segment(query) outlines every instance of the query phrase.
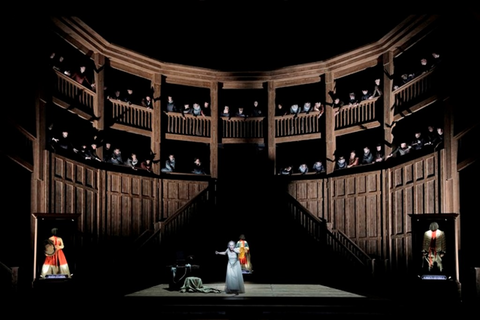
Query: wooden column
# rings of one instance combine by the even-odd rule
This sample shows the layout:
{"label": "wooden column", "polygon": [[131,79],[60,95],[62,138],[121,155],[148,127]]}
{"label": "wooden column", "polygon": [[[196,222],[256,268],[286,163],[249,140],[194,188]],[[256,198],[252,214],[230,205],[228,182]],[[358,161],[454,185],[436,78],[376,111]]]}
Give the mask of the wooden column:
{"label": "wooden column", "polygon": [[268,103],[267,118],[267,125],[268,131],[266,139],[266,146],[268,153],[268,161],[271,165],[271,169],[273,174],[277,174],[275,173],[277,167],[276,160],[276,138],[275,140],[276,135],[275,128],[276,128],[275,123],[275,111],[276,89],[273,81],[268,81],[268,100],[267,105]]}
{"label": "wooden column", "polygon": [[[153,77],[151,85],[152,85],[153,92],[152,96],[153,102],[152,125],[152,129],[150,142],[151,146],[150,147],[152,151],[156,154],[156,159],[162,159],[161,150],[161,112],[162,108],[161,103],[161,99],[158,98],[161,97],[161,78],[162,78],[160,74],[155,74]],[[152,168],[154,173],[159,174],[162,166],[156,165]]]}
{"label": "wooden column", "polygon": [[391,79],[394,74],[394,58],[393,53],[394,52],[390,51],[383,54],[382,58],[384,71],[383,76],[383,89],[382,87],[383,92],[380,99],[383,99],[383,124],[382,122],[383,129],[384,141],[383,141],[385,156],[391,153],[392,149],[393,136],[392,131],[395,125],[394,120],[395,109],[394,111],[395,98],[393,92],[393,79]]}
{"label": "wooden column", "polygon": [[219,118],[218,105],[218,82],[212,82],[210,88],[211,121],[210,124],[211,131],[210,142],[210,174],[212,178],[218,178],[218,143],[219,139],[218,134],[218,123]]}
{"label": "wooden column", "polygon": [[333,172],[335,168],[335,153],[336,147],[335,124],[335,116],[334,111],[332,107],[333,102],[332,98],[329,93],[335,91],[335,85],[334,76],[332,72],[325,73],[325,80],[326,100],[325,111],[323,116],[325,123],[325,131],[324,135],[325,139],[325,158],[326,156],[325,165],[326,173],[329,174]]}
{"label": "wooden column", "polygon": [[[96,91],[93,107],[94,118],[92,122],[94,128],[101,132],[105,130],[105,78],[105,56],[98,53],[94,53],[93,58],[95,66],[94,80]],[[103,148],[98,148],[98,156],[103,159]]]}

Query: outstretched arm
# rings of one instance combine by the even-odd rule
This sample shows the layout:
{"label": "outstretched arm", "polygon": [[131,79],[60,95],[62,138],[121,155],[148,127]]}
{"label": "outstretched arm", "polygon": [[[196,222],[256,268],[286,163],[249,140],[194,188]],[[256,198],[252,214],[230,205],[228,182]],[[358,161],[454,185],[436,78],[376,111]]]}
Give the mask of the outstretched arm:
{"label": "outstretched arm", "polygon": [[227,253],[226,249],[225,251],[219,252],[220,251],[215,251],[215,254],[218,255],[226,255],[226,251]]}

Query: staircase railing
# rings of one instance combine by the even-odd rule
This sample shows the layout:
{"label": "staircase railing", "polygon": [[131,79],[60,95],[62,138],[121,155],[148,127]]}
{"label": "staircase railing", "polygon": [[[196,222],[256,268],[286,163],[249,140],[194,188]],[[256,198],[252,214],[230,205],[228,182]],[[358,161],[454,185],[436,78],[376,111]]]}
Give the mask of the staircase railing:
{"label": "staircase railing", "polygon": [[326,220],[315,216],[306,208],[296,200],[293,196],[286,192],[285,200],[288,208],[288,212],[295,222],[307,232],[312,239],[324,245],[338,255],[357,268],[361,268],[373,274],[373,259],[359,247],[345,234],[338,230],[328,230]]}
{"label": "staircase railing", "polygon": [[189,201],[187,203],[166,219],[157,223],[156,230],[142,243],[138,245],[139,250],[150,246],[159,247],[164,245],[164,244],[172,239],[181,232],[188,226],[195,222],[201,214],[205,212],[205,208],[209,205],[212,198],[210,188],[207,188],[201,192],[195,197]]}

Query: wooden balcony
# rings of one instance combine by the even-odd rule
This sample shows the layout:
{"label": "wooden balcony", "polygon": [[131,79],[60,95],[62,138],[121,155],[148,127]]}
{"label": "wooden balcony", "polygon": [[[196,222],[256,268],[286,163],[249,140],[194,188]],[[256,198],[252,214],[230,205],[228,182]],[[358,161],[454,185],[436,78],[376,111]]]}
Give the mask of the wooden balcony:
{"label": "wooden balcony", "polygon": [[251,143],[264,144],[264,127],[265,117],[252,117],[248,118],[238,117],[232,117],[230,118],[221,118],[220,120],[222,124],[222,130],[221,137],[222,143]]}
{"label": "wooden balcony", "polygon": [[300,140],[318,139],[321,138],[321,122],[323,119],[318,117],[318,113],[314,112],[308,114],[304,113],[296,116],[292,115],[279,116],[275,117],[275,135],[277,142],[284,142]]}
{"label": "wooden balcony", "polygon": [[[404,116],[422,108],[437,100],[434,90],[434,73],[437,71],[433,70],[417,77],[405,85],[393,91],[395,102],[395,122]],[[180,113],[163,113],[162,130],[165,134],[165,139],[206,143],[211,143],[212,125],[211,118],[207,116],[184,115]],[[111,123],[111,128],[151,137],[154,115],[154,110],[137,105],[110,99],[104,103],[112,110],[105,114]],[[381,126],[381,99],[375,99],[364,101],[356,105],[342,107],[335,116],[335,135],[339,136]],[[96,93],[80,84],[62,73],[55,71],[56,77],[55,87],[56,93],[53,100],[56,104],[77,114],[84,119],[90,120],[95,117],[93,110]],[[318,112],[309,114],[289,115],[274,118],[275,139],[277,143],[317,139],[322,138],[323,117],[318,118]],[[265,144],[266,128],[266,117],[232,117],[219,119],[220,127],[218,141],[225,144],[238,143],[250,143]]]}
{"label": "wooden balcony", "polygon": [[57,95],[53,98],[54,103],[63,108],[71,111],[83,118],[89,120],[94,117],[94,100],[96,93],[92,90],[80,84],[66,75],[58,71],[54,70],[56,77],[56,81],[54,85]]}
{"label": "wooden balcony", "polygon": [[112,128],[115,129],[128,131],[147,136],[151,136],[152,126],[152,120],[153,110],[145,107],[113,99],[109,99],[111,106]]}
{"label": "wooden balcony", "polygon": [[[435,68],[434,70],[427,72],[416,77],[409,82],[393,91],[395,102],[394,106],[395,108],[395,120],[404,115],[415,111],[430,104],[432,102],[436,100],[436,95],[434,94],[435,82],[435,74],[438,72]],[[428,99],[432,101],[424,101]]]}
{"label": "wooden balcony", "polygon": [[190,141],[208,143],[210,142],[211,130],[211,118],[206,116],[195,116],[191,114],[174,113],[164,113],[167,119],[166,122],[165,135],[167,139],[175,140]]}

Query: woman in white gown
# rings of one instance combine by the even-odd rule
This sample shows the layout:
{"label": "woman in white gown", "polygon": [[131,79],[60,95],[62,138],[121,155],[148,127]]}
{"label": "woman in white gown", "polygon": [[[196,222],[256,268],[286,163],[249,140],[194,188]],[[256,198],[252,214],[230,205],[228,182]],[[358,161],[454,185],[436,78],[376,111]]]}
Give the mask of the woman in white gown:
{"label": "woman in white gown", "polygon": [[237,294],[245,292],[245,288],[241,266],[238,257],[240,250],[239,248],[235,248],[235,241],[230,241],[226,250],[221,252],[217,251],[214,253],[222,255],[227,255],[228,259],[226,273],[225,292]]}

